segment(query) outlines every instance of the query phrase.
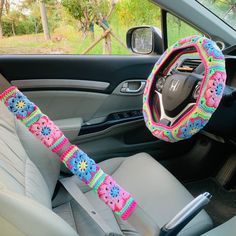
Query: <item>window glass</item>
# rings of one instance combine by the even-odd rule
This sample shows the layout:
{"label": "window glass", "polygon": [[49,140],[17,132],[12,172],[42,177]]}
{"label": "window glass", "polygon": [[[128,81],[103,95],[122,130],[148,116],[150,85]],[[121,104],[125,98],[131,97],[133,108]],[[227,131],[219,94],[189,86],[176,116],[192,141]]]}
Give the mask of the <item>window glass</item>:
{"label": "window glass", "polygon": [[197,30],[183,21],[176,17],[171,14],[168,13],[167,16],[167,28],[168,42],[168,46],[170,46],[180,39],[188,36],[195,35],[202,35],[202,33],[201,33]]}
{"label": "window glass", "polygon": [[234,0],[199,0],[198,2],[200,3],[206,8],[210,11],[212,12],[223,21],[229,25],[235,30],[236,28],[236,1]]}
{"label": "window glass", "polygon": [[126,32],[130,27],[140,25],[152,25],[160,28],[161,23],[160,8],[147,0],[60,0],[6,0],[0,2],[0,54],[112,54],[125,55],[131,53],[126,47]]}

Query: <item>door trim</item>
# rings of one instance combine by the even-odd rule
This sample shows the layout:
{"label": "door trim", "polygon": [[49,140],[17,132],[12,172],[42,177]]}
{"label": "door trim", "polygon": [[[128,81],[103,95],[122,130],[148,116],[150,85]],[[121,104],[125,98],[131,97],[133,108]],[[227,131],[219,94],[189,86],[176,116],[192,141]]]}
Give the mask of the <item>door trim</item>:
{"label": "door trim", "polygon": [[73,88],[78,89],[88,89],[93,90],[104,91],[109,87],[110,83],[106,82],[97,81],[85,80],[79,80],[59,79],[29,79],[25,80],[13,80],[11,81],[12,85],[13,85],[21,89],[36,89],[43,88],[65,88],[69,89]]}

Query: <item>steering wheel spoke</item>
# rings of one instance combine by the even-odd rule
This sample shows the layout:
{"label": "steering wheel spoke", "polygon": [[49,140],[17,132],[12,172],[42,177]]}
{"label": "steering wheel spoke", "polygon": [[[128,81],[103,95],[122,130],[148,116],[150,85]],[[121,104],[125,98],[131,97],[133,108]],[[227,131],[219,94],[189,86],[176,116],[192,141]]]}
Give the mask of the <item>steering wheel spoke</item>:
{"label": "steering wheel spoke", "polygon": [[166,80],[168,76],[164,75],[160,77],[157,82],[155,88],[157,92],[162,93],[162,91],[164,87]]}
{"label": "steering wheel spoke", "polygon": [[158,96],[160,107],[160,118],[159,123],[166,126],[170,126],[174,124],[175,124],[176,121],[182,116],[190,109],[195,105],[195,102],[188,103],[186,107],[177,115],[175,117],[171,117],[166,114],[165,110],[163,105],[162,94],[157,91],[154,92],[158,95]]}

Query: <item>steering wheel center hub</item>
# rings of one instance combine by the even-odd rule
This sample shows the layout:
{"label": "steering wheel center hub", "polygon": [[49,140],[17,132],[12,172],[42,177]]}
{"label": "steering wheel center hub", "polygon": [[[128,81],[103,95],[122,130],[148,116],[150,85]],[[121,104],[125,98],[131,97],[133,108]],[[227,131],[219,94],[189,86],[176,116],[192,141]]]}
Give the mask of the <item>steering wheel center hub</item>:
{"label": "steering wheel center hub", "polygon": [[195,77],[188,74],[187,75],[183,73],[179,73],[171,75],[166,79],[166,82],[163,88],[162,94],[163,104],[166,114],[167,114],[171,117],[173,117],[177,115],[187,104],[188,103],[188,99],[191,95],[196,83],[196,79]]}

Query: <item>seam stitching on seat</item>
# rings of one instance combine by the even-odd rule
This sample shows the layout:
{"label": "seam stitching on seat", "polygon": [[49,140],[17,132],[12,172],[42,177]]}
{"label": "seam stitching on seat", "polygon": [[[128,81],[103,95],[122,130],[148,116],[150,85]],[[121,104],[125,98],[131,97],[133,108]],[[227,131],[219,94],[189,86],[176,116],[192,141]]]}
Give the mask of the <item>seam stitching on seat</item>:
{"label": "seam stitching on seat", "polygon": [[30,157],[30,156],[27,150],[24,146],[22,140],[21,142],[20,136],[18,130],[19,129],[17,124],[16,123],[16,119],[14,119],[15,126],[15,130],[16,132],[17,138],[19,141],[24,151],[28,158]]}
{"label": "seam stitching on seat", "polygon": [[[27,168],[28,164],[27,166],[28,158],[27,156],[25,163],[25,196],[27,196],[27,185],[26,181],[27,183],[26,179],[27,177],[26,176],[27,170],[28,166]],[[31,195],[32,195],[32,194],[31,193]]]}
{"label": "seam stitching on seat", "polygon": [[16,180],[16,182],[17,182],[24,188],[25,188],[24,184],[19,181],[15,176],[10,173],[7,169],[2,166],[0,166],[0,168],[1,168],[9,174],[12,178]]}
{"label": "seam stitching on seat", "polygon": [[112,175],[121,167],[121,165],[125,162],[125,157],[122,157],[124,160],[123,159],[117,167],[116,167],[114,171],[109,174]]}
{"label": "seam stitching on seat", "polygon": [[73,211],[73,209],[71,205],[71,201],[69,201],[69,205],[71,210],[74,223],[77,233],[79,233],[77,225],[75,221],[75,215]]}
{"label": "seam stitching on seat", "polygon": [[116,215],[113,213],[114,217],[119,229],[120,229],[120,231],[122,234],[123,236],[123,232],[121,228],[117,219]]}
{"label": "seam stitching on seat", "polygon": [[4,153],[0,152],[1,155],[5,157],[4,161],[3,159],[2,161],[6,163],[17,172],[20,176],[24,177],[24,170],[23,168],[22,172],[16,168],[14,164],[16,163],[14,163],[9,159],[8,158]]}

